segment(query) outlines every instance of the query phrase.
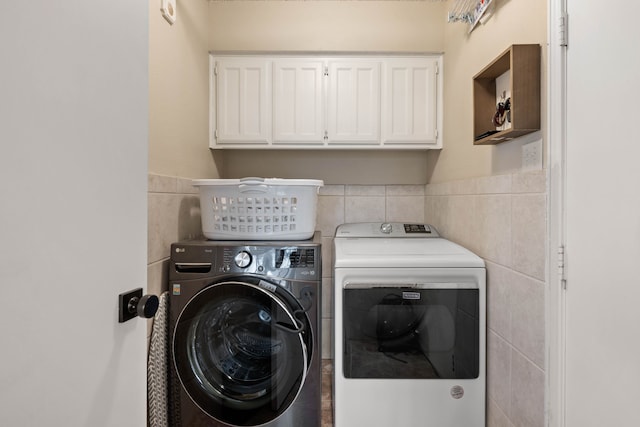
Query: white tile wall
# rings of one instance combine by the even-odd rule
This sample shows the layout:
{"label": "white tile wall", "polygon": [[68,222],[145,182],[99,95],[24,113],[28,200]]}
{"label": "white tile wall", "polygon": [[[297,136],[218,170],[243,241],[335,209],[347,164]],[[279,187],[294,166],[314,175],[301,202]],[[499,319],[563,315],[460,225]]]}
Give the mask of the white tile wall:
{"label": "white tile wall", "polygon": [[[427,222],[434,225],[443,236],[464,246],[486,259],[488,274],[488,427],[544,426],[544,315],[547,182],[544,170],[525,174],[501,175],[435,184],[374,186],[358,185],[328,185],[321,188],[318,200],[317,229],[322,232],[323,256],[322,358],[331,358],[331,333],[333,320],[332,247],[336,226],[346,222],[371,221]],[[148,290],[159,293],[167,288],[169,245],[174,241],[201,235],[198,194],[187,179],[149,175],[149,241]]]}
{"label": "white tile wall", "polygon": [[191,186],[190,180],[172,177],[149,175],[148,188],[148,273],[147,288],[149,293],[159,294],[168,289],[168,269],[169,251],[171,243],[201,235],[201,225],[198,194],[197,189]]}
{"label": "white tile wall", "polygon": [[443,236],[472,250],[485,259],[487,267],[488,329],[488,427],[510,427],[515,426],[544,427],[545,329],[545,256],[547,221],[547,186],[545,170],[522,174],[502,175],[427,185],[425,192],[425,221],[436,226]]}

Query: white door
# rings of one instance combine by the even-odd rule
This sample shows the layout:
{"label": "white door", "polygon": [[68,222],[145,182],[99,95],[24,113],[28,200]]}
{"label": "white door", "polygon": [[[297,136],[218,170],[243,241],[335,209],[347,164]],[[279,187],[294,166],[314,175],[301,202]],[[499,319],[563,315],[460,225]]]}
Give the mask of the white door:
{"label": "white door", "polygon": [[138,0],[114,0],[107,2],[29,0],[3,3],[0,51],[1,62],[0,95],[0,304],[0,425],[27,427],[146,426],[146,322],[138,319],[118,324],[117,294],[146,284],[146,177],[148,126],[148,1]]}
{"label": "white door", "polygon": [[245,57],[247,58],[230,57],[228,58],[216,58],[214,71],[216,79],[213,87],[215,103],[214,128],[217,143],[222,145],[226,143],[267,145],[271,140],[271,81],[270,62],[263,58]]}
{"label": "white door", "polygon": [[385,59],[383,63],[382,104],[382,140],[384,144],[429,144],[434,148],[441,148],[441,140],[438,136],[438,97],[441,96],[442,86],[438,80],[441,57],[435,57],[423,58],[407,58]]}
{"label": "white door", "polygon": [[328,124],[328,135],[329,143],[343,144],[379,144],[380,98],[380,63],[376,61],[360,61],[353,60],[341,62],[337,61],[329,63]]}
{"label": "white door", "polygon": [[[640,414],[638,410],[640,373],[640,189],[640,141],[638,137],[640,56],[636,55],[639,32],[637,19],[640,14],[640,3],[615,0],[605,3],[567,0],[569,34],[566,61],[566,146],[565,215],[564,225],[567,287],[560,305],[560,314],[553,325],[565,341],[551,342],[551,349],[560,352],[565,345],[564,362],[559,363],[561,379],[553,386],[565,389],[552,405],[558,409],[552,416],[553,425],[565,425],[569,427],[640,426]],[[561,2],[550,1],[556,9]]]}
{"label": "white door", "polygon": [[324,143],[324,132],[325,128],[324,119],[324,88],[323,83],[324,65],[322,60],[302,59],[283,59],[274,61],[273,96],[273,138],[274,144],[283,143],[288,144],[303,143],[303,145],[320,144]]}

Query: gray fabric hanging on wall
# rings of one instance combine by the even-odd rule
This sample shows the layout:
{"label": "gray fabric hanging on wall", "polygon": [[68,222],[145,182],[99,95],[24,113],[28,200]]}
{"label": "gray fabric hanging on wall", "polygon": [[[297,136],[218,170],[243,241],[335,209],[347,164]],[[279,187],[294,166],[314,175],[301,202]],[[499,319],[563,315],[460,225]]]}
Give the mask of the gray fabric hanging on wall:
{"label": "gray fabric hanging on wall", "polygon": [[168,292],[164,292],[159,299],[159,306],[154,318],[153,322],[149,348],[147,372],[148,404],[148,423],[149,427],[169,427],[169,353],[168,322],[168,317],[169,297]]}

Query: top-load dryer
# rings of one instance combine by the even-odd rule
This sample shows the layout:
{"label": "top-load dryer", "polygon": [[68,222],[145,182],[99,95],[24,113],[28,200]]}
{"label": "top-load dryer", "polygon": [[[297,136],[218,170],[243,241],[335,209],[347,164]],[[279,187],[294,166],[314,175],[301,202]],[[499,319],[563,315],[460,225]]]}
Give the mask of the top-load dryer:
{"label": "top-load dryer", "polygon": [[336,427],[363,425],[373,427],[395,425],[406,427],[485,427],[486,347],[486,272],[483,260],[468,250],[439,236],[434,227],[426,224],[378,223],[359,223],[339,225],[334,241],[334,287],[335,305],[334,350],[334,418]]}

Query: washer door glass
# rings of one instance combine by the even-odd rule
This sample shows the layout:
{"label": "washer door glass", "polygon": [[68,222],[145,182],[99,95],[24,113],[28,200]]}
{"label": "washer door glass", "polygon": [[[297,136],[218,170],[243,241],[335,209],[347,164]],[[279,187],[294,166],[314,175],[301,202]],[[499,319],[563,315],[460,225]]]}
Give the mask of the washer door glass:
{"label": "washer door glass", "polygon": [[179,378],[184,388],[196,405],[211,417],[233,426],[254,426],[266,423],[280,416],[295,399],[303,385],[308,365],[306,338],[309,325],[304,311],[291,295],[282,287],[262,281],[258,284],[237,281],[220,283],[209,286],[192,298],[182,311],[176,323],[173,346],[174,363]]}

